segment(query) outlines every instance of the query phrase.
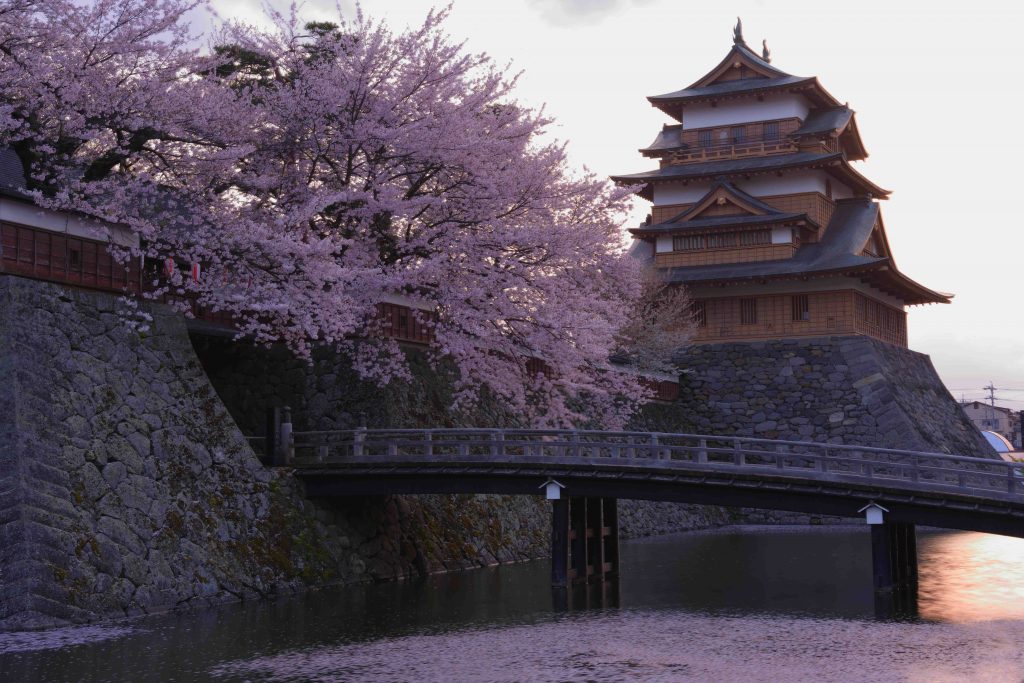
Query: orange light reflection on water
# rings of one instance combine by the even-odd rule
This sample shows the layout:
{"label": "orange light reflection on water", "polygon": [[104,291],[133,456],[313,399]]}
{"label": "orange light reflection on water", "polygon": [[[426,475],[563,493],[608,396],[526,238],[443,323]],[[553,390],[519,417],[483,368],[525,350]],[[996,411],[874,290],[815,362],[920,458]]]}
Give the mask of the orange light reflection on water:
{"label": "orange light reflection on water", "polygon": [[950,622],[969,622],[1024,618],[1024,539],[969,532],[945,532],[936,534],[921,534],[918,540],[919,572],[919,614],[924,620]]}

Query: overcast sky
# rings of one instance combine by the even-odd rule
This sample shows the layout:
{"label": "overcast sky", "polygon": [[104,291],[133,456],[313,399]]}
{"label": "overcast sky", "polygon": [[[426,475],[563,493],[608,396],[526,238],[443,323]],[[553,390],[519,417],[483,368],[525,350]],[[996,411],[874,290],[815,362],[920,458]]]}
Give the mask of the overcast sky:
{"label": "overcast sky", "polygon": [[[871,158],[855,165],[872,180],[894,193],[881,207],[898,267],[930,288],[957,294],[953,304],[910,308],[909,329],[911,348],[929,354],[953,395],[975,398],[989,381],[1012,391],[998,391],[1006,406],[1024,410],[1024,293],[1021,289],[1024,255],[1024,189],[1018,164],[1024,145],[1018,121],[1023,111],[1024,64],[1019,36],[1024,4],[996,1],[909,3],[868,0],[851,3],[745,0],[708,3],[662,0],[456,0],[448,28],[451,35],[523,73],[518,91],[521,102],[541,107],[557,119],[556,135],[569,141],[573,161],[603,175],[644,171],[655,166],[636,151],[649,143],[668,118],[648,104],[644,97],[685,87],[716,65],[729,50],[735,15],[742,15],[746,42],[756,50],[767,37],[775,66],[799,76],[816,75],[837,100],[850,102]],[[418,23],[434,3],[424,0],[362,0],[363,12],[399,26]],[[259,0],[213,0],[221,15],[257,20],[261,13]],[[311,18],[331,18],[334,2],[308,2],[301,12]],[[287,8],[283,0],[267,0],[275,7]]]}

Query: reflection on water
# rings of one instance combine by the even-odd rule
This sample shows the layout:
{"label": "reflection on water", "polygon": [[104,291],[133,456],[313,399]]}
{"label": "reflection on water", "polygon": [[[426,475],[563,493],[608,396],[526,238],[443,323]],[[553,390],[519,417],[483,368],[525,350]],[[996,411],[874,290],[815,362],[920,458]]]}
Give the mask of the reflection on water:
{"label": "reflection on water", "polygon": [[574,614],[560,620],[540,624],[464,630],[458,633],[421,635],[372,642],[298,650],[227,663],[211,671],[218,679],[236,681],[486,681],[490,682],[633,681],[681,681],[715,683],[730,681],[775,683],[781,681],[955,683],[978,680],[987,683],[1019,683],[1024,672],[1024,650],[1006,645],[1024,637],[1024,625],[1018,623],[985,625],[878,623],[831,619],[754,616],[709,616],[667,610],[652,612],[623,611]]}
{"label": "reflection on water", "polygon": [[575,591],[552,603],[547,561],[439,576],[420,581],[350,587],[266,603],[238,605],[192,614],[167,615],[129,623],[33,634],[0,634],[0,679],[16,681],[261,681],[561,681],[565,680],[724,681],[1022,681],[1024,675],[1024,541],[962,532],[919,533],[921,620],[909,624],[874,620],[868,530],[861,526],[841,529],[744,528],[623,542],[620,584]]}
{"label": "reflection on water", "polygon": [[965,532],[923,535],[919,540],[920,567],[919,614],[925,620],[962,622],[1007,619],[1024,619],[1024,539]]}

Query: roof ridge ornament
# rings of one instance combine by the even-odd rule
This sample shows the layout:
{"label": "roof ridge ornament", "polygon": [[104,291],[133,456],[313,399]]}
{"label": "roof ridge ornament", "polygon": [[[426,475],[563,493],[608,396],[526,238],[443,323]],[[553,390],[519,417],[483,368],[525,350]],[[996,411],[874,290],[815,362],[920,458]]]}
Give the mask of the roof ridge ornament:
{"label": "roof ridge ornament", "polygon": [[741,45],[746,45],[742,33],[742,22],[740,18],[741,17],[737,17],[737,22],[733,30],[733,40],[734,44]]}
{"label": "roof ridge ornament", "polygon": [[767,63],[771,63],[771,54],[767,44],[767,40],[763,39],[762,43],[763,47],[762,54],[762,60]]}

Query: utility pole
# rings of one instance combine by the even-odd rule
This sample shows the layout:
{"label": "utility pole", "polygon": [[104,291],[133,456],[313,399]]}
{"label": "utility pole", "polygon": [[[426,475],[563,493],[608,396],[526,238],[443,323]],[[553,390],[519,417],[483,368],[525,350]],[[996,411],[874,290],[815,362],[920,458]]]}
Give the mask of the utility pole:
{"label": "utility pole", "polygon": [[989,424],[994,432],[996,429],[997,424],[995,420],[995,400],[994,393],[996,389],[990,379],[989,385],[982,388],[989,392],[989,401],[990,405],[989,410]]}

